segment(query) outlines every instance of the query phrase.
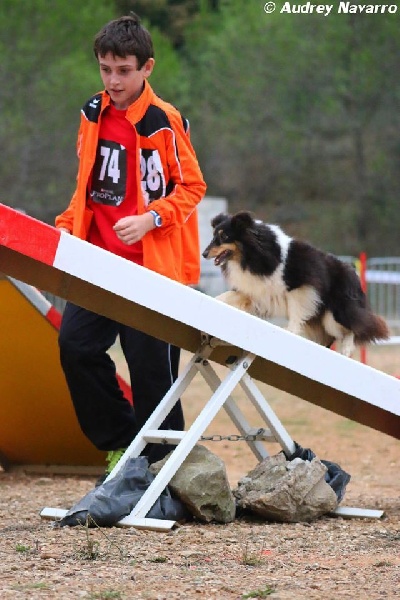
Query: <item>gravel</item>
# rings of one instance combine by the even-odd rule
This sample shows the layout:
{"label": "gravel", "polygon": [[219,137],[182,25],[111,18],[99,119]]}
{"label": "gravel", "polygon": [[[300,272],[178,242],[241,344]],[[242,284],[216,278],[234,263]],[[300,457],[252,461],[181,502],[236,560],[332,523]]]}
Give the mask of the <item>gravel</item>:
{"label": "gravel", "polygon": [[[40,512],[44,506],[69,508],[94,486],[95,477],[33,474],[22,471],[0,472],[0,599],[46,599],[201,600],[241,600],[246,598],[301,599],[364,599],[371,600],[400,598],[400,508],[399,485],[400,441],[292,397],[279,394],[265,387],[265,395],[293,438],[304,447],[310,447],[318,457],[339,463],[352,476],[342,506],[383,509],[385,515],[380,519],[341,518],[325,516],[311,523],[270,523],[250,518],[239,518],[229,525],[189,523],[178,526],[167,533],[116,527],[105,529],[79,527],[56,529],[51,521],[41,519]],[[255,465],[255,460],[245,442],[204,443],[225,461],[232,486]],[[192,386],[188,399],[183,399],[188,422],[198,414],[198,402],[204,399],[204,385]],[[208,433],[236,433],[232,424],[223,411],[215,420]],[[271,455],[280,449],[272,444]]]}

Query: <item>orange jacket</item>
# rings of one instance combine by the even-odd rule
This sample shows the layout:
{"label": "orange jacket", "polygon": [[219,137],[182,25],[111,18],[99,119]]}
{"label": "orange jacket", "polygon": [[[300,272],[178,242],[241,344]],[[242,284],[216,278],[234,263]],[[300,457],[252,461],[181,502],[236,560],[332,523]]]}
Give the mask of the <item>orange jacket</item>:
{"label": "orange jacket", "polygon": [[[196,206],[204,195],[206,188],[190,139],[188,123],[173,106],[161,100],[153,91],[146,80],[144,90],[139,98],[128,108],[126,117],[136,129],[137,135],[138,165],[137,169],[138,195],[138,215],[151,209],[157,211],[162,219],[163,225],[150,231],[143,237],[143,263],[145,267],[185,284],[197,284],[200,273],[200,255],[197,212]],[[86,204],[88,183],[95,160],[102,111],[110,104],[110,96],[104,91],[91,98],[83,107],[77,145],[79,164],[76,189],[67,209],[56,218],[56,226],[65,228],[81,239],[87,239],[92,213]]]}

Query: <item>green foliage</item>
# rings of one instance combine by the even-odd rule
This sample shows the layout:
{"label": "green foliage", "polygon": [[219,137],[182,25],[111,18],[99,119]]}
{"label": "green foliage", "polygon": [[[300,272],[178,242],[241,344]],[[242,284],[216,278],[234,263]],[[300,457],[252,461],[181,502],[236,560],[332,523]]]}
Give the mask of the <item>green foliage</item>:
{"label": "green foliage", "polygon": [[101,81],[95,65],[92,49],[92,39],[98,28],[114,15],[105,1],[88,0],[84,3],[74,0],[55,3],[50,0],[32,0],[28,3],[21,0],[4,0],[0,6],[0,47],[3,59],[0,75],[0,104],[2,116],[0,128],[0,142],[7,158],[0,164],[0,177],[3,193],[0,199],[4,203],[22,208],[32,215],[43,216],[53,206],[66,205],[69,200],[75,179],[75,141],[79,119],[79,109],[88,96],[100,88]]}
{"label": "green foliage", "polygon": [[117,11],[121,14],[129,14],[130,11],[134,11],[144,19],[150,23],[151,29],[157,29],[168,39],[174,48],[178,49],[184,47],[186,40],[186,29],[193,19],[197,14],[217,10],[221,0],[151,0],[116,0]]}
{"label": "green foliage", "polygon": [[250,208],[261,218],[281,223],[289,233],[310,239],[314,243],[339,254],[398,254],[397,232],[399,224],[397,201],[400,183],[399,103],[400,97],[398,15],[383,14],[367,15],[292,15],[263,12],[264,3],[235,0],[100,0],[56,2],[48,0],[4,0],[0,5],[0,49],[4,58],[0,75],[0,140],[6,160],[0,163],[1,202],[25,209],[29,213],[49,221],[67,205],[74,186],[76,170],[75,143],[81,104],[102,86],[92,51],[92,39],[100,27],[111,18],[136,10],[150,30],[154,41],[156,65],[150,81],[158,95],[177,106],[191,122],[191,134],[208,186],[208,194],[228,197],[231,210]]}
{"label": "green foliage", "polygon": [[[314,15],[265,15],[256,2],[245,6],[237,0],[223,3],[220,13],[214,20],[218,27],[209,28],[208,20],[199,20],[187,37],[192,42],[189,46],[188,72],[193,93],[193,117],[192,129],[211,194],[227,196],[233,210],[245,207],[255,210],[260,217],[279,221],[292,233],[305,236],[328,249],[342,253],[357,253],[362,248],[370,252],[384,252],[383,246],[396,248],[397,234],[392,222],[392,233],[388,235],[388,215],[398,223],[399,219],[395,210],[399,183],[398,170],[399,152],[393,134],[399,125],[398,106],[400,87],[397,75],[400,52],[400,44],[393,15],[335,15],[325,18]],[[329,230],[318,225],[325,216]]]}
{"label": "green foliage", "polygon": [[154,47],[155,61],[155,65],[150,82],[155,92],[165,100],[175,105],[180,109],[186,107],[189,103],[189,81],[184,77],[181,57],[173,50],[171,42],[158,30],[155,29],[151,31]]}

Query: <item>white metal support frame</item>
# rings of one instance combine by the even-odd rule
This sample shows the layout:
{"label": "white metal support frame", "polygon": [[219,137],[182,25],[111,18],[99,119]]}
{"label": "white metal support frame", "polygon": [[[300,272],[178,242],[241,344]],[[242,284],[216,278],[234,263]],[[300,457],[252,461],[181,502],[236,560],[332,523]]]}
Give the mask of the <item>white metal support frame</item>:
{"label": "white metal support frame", "polygon": [[[176,444],[175,448],[151,484],[130,514],[119,521],[118,526],[167,531],[175,525],[175,521],[145,518],[147,514],[221,408],[224,408],[239,431],[244,437],[258,460],[262,460],[270,455],[261,441],[268,440],[278,442],[288,457],[295,452],[296,446],[254,382],[247,372],[256,355],[242,351],[240,355],[233,357],[227,374],[222,381],[208,360],[216,341],[205,337],[202,345],[193,356],[184,370],[127,449],[105,481],[109,480],[116,476],[128,459],[138,457],[148,443],[161,443]],[[180,397],[187,389],[197,373],[201,374],[213,392],[211,397],[191,426],[188,431],[159,430],[160,426]],[[239,383],[246,395],[261,417],[263,427],[259,429],[252,429],[231,395],[232,391]],[[42,518],[51,519],[59,519],[64,517],[67,510],[44,508],[41,513]],[[362,509],[350,509],[352,516],[382,517],[382,511],[366,511]]]}
{"label": "white metal support frame", "polygon": [[[281,424],[256,386],[246,372],[254,359],[254,355],[243,351],[240,356],[233,357],[225,378],[221,380],[208,360],[213,348],[206,338],[198,352],[194,354],[184,370],[127,449],[105,481],[112,479],[120,470],[128,459],[138,457],[148,442],[176,444],[176,447],[150,486],[129,515],[119,521],[117,525],[159,530],[169,530],[175,525],[174,521],[145,518],[147,514],[221,408],[224,408],[242,435],[249,438],[247,442],[258,460],[262,460],[269,455],[261,440],[273,440],[278,441],[287,455],[295,451],[295,444]],[[187,389],[197,373],[201,374],[213,392],[211,397],[191,426],[188,431],[158,430],[161,424],[181,396]],[[239,382],[263,420],[263,427],[258,430],[252,428],[231,396],[232,392]],[[67,511],[58,509],[44,508],[41,513],[42,518],[55,519],[62,518]]]}

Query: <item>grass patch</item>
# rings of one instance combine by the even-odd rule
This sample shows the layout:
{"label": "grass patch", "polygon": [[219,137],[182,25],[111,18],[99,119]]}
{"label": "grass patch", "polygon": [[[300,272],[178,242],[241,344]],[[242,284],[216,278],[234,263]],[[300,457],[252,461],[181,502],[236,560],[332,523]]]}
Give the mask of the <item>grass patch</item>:
{"label": "grass patch", "polygon": [[121,592],[113,590],[105,590],[107,591],[95,592],[91,593],[86,597],[90,600],[122,600],[123,598]]}
{"label": "grass patch", "polygon": [[92,527],[96,528],[99,533],[108,541],[110,547],[115,547],[119,554],[120,558],[124,558],[124,553],[122,548],[112,540],[108,534],[100,527],[97,524],[88,514],[85,524],[80,526],[85,534],[85,539],[86,543],[84,547],[77,552],[79,557],[85,560],[97,560],[100,556],[100,542],[93,539],[90,533],[91,526]]}
{"label": "grass patch", "polygon": [[379,568],[383,568],[390,567],[394,566],[392,562],[387,560],[381,560],[383,561],[379,561],[373,564],[374,567]]}
{"label": "grass patch", "polygon": [[266,598],[272,594],[276,590],[272,587],[268,586],[266,588],[255,590],[243,595],[242,594],[242,599],[246,599],[253,598],[259,599]]}
{"label": "grass patch", "polygon": [[150,563],[165,563],[168,561],[167,557],[163,556],[158,556],[148,559]]}
{"label": "grass patch", "polygon": [[36,583],[21,584],[17,584],[12,586],[12,589],[17,591],[38,590],[46,590],[50,588],[46,582],[34,582]]}
{"label": "grass patch", "polygon": [[24,544],[18,543],[17,543],[15,548],[17,553],[29,553],[30,551],[30,546],[25,546]]}
{"label": "grass patch", "polygon": [[260,565],[263,561],[262,554],[264,546],[261,547],[260,551],[256,552],[249,550],[247,542],[242,554],[240,563],[247,566],[256,566]]}

